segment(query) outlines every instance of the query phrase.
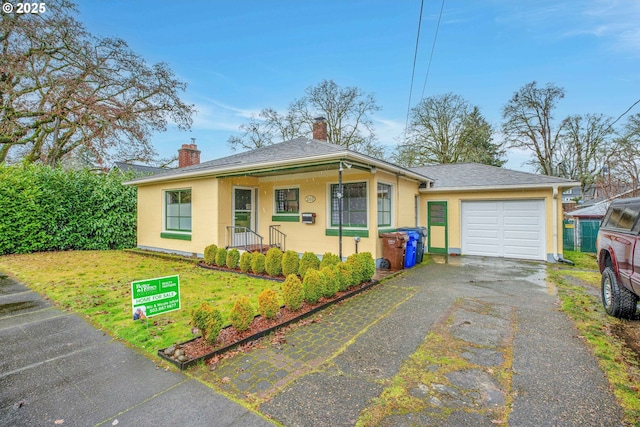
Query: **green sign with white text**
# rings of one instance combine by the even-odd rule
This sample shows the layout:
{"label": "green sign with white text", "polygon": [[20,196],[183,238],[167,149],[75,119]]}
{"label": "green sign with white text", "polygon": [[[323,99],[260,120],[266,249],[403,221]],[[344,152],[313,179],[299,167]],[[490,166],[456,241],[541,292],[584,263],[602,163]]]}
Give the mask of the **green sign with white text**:
{"label": "green sign with white text", "polygon": [[143,319],[147,317],[156,315],[180,309],[179,275],[135,281],[132,282],[132,298],[133,320]]}

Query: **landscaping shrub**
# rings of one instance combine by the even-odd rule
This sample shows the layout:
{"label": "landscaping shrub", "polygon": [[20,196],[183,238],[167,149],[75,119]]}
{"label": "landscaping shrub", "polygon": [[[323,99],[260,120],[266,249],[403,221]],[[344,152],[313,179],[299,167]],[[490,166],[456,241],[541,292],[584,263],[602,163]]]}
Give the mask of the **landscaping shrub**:
{"label": "landscaping shrub", "polygon": [[312,304],[317,302],[323,295],[323,282],[317,269],[308,269],[305,274],[302,284],[303,288],[305,301]]}
{"label": "landscaping shrub", "polygon": [[263,274],[265,271],[265,255],[259,252],[254,252],[251,257],[251,271],[255,274]]}
{"label": "landscaping shrub", "polygon": [[300,260],[297,252],[291,250],[287,250],[283,255],[282,264],[282,273],[285,277],[291,274],[298,275],[299,264]]}
{"label": "landscaping shrub", "polygon": [[136,246],[136,187],[122,186],[122,182],[135,176],[118,172],[99,174],[86,170],[66,170],[40,165],[28,165],[22,164],[9,166],[0,163],[0,250],[0,254],[23,253],[42,251],[83,250],[103,250],[131,248]]}
{"label": "landscaping shrub", "polygon": [[280,305],[277,294],[273,289],[267,288],[260,293],[258,297],[258,310],[261,316],[268,319],[272,319],[275,318],[279,311]]}
{"label": "landscaping shrub", "polygon": [[232,326],[237,330],[241,332],[248,329],[254,317],[254,311],[252,306],[248,297],[242,296],[236,300],[230,313],[229,318]]}
{"label": "landscaping shrub", "polygon": [[359,284],[360,283],[365,282],[369,282],[375,273],[375,262],[370,252],[363,252],[363,253],[355,254],[350,255],[347,260],[347,263],[351,265],[353,269],[353,273]]}
{"label": "landscaping shrub", "polygon": [[319,268],[320,262],[318,258],[314,253],[310,252],[304,252],[299,264],[298,273],[303,279],[306,273],[309,269],[313,269],[317,270]]}
{"label": "landscaping shrub", "polygon": [[304,292],[303,287],[301,282],[296,274],[289,274],[282,285],[282,294],[284,302],[286,307],[292,311],[297,311],[301,306],[304,299]]}
{"label": "landscaping shrub", "polygon": [[228,252],[228,250],[227,249],[220,247],[222,248],[218,248],[216,255],[215,261],[217,266],[224,267],[226,266],[226,260]]}
{"label": "landscaping shrub", "polygon": [[324,267],[331,266],[339,264],[341,260],[339,256],[329,252],[328,252],[323,255],[323,256],[319,267],[321,271]]}
{"label": "landscaping shrub", "polygon": [[252,255],[250,252],[243,252],[240,257],[239,266],[241,271],[246,273],[250,271],[251,267]]}
{"label": "landscaping shrub", "polygon": [[268,250],[266,256],[265,265],[265,269],[268,274],[273,277],[278,276],[282,274],[282,269],[283,253],[279,248],[273,247]]}
{"label": "landscaping shrub", "polygon": [[357,285],[359,283],[359,276],[355,276],[352,265],[343,262],[337,265],[339,283],[339,291],[345,291],[351,286]]}
{"label": "landscaping shrub", "polygon": [[215,343],[222,328],[223,324],[221,312],[216,308],[211,306],[204,301],[199,307],[191,310],[191,319],[190,324],[199,329],[202,335],[203,339],[211,344]]}
{"label": "landscaping shrub", "polygon": [[212,244],[204,248],[204,262],[207,264],[211,265],[215,265],[215,260],[218,248],[216,244]]}
{"label": "landscaping shrub", "polygon": [[335,265],[324,266],[320,271],[323,284],[323,296],[329,298],[336,294],[340,287],[340,281],[338,277],[338,272]]}
{"label": "landscaping shrub", "polygon": [[240,253],[238,249],[233,248],[227,252],[226,261],[226,266],[231,269],[236,269],[238,266],[239,261],[240,257]]}

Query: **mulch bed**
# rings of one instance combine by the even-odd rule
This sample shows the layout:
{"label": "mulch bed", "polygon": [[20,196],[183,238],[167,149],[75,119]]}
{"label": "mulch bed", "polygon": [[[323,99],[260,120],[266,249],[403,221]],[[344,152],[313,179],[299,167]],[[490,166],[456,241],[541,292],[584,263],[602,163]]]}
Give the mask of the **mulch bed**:
{"label": "mulch bed", "polygon": [[[216,363],[223,358],[232,356],[242,351],[246,351],[259,345],[258,340],[264,336],[276,331],[281,331],[286,327],[307,317],[327,307],[357,294],[379,283],[375,281],[353,286],[345,291],[336,293],[332,298],[321,298],[316,304],[303,303],[300,309],[294,312],[285,307],[281,308],[275,319],[266,319],[259,315],[255,317],[247,331],[239,332],[230,325],[221,330],[215,345],[210,344],[200,337],[195,338],[191,340],[177,345],[177,348],[183,350],[187,360],[182,362],[171,356],[165,354],[163,349],[157,351],[159,356],[183,369],[202,360]],[[317,318],[306,322],[316,322],[320,320],[321,316]],[[282,339],[275,336],[275,340]]]}

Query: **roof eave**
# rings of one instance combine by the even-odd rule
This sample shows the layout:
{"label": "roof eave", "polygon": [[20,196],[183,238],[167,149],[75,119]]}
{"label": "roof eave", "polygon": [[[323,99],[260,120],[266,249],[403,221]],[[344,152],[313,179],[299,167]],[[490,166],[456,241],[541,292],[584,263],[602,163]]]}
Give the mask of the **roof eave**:
{"label": "roof eave", "polygon": [[461,192],[466,191],[503,191],[521,189],[543,189],[564,188],[573,187],[580,182],[561,182],[556,183],[525,184],[494,185],[488,186],[471,186],[449,187],[445,187],[439,188],[435,187],[419,189],[421,193]]}

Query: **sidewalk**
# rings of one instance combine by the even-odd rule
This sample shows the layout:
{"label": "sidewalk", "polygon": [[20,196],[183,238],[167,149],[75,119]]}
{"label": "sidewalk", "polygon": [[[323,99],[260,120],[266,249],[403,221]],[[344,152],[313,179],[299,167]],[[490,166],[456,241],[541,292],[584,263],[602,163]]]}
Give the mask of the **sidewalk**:
{"label": "sidewalk", "polygon": [[0,426],[90,426],[95,425],[148,426],[167,425],[212,426],[271,426],[270,422],[229,399],[215,392],[201,383],[180,373],[163,371],[147,358],[95,329],[78,316],[61,311],[24,286],[0,274],[0,342],[3,354],[0,360]]}

